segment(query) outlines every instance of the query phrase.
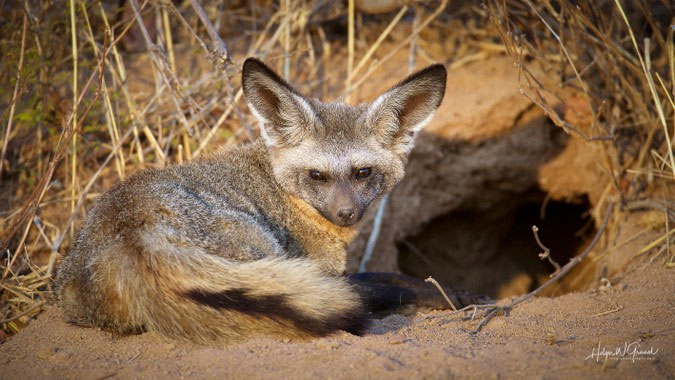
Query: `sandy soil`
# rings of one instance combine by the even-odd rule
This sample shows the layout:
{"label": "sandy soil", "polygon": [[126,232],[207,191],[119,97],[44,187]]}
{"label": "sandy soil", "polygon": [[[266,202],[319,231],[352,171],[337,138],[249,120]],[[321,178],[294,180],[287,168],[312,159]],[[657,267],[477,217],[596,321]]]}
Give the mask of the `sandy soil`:
{"label": "sandy soil", "polygon": [[[21,333],[0,346],[0,378],[324,378],[530,378],[673,378],[675,370],[675,283],[672,270],[655,263],[629,271],[618,277],[609,289],[569,294],[555,298],[538,298],[518,306],[507,316],[500,316],[491,321],[482,332],[474,336],[468,333],[477,323],[446,312],[435,312],[407,317],[397,314],[374,322],[368,334],[360,337],[344,333],[310,341],[282,341],[266,338],[260,338],[224,347],[203,347],[168,341],[153,333],[121,337],[96,329],[77,327],[65,323],[56,307],[52,307]],[[625,349],[627,344],[629,351],[623,356],[606,356],[601,353]],[[634,349],[647,352],[633,354]]]}

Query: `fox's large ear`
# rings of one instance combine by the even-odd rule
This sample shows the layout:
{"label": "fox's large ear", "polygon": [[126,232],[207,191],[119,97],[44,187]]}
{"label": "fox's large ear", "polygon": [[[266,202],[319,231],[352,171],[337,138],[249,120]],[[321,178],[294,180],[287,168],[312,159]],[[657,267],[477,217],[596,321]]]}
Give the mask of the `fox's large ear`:
{"label": "fox's large ear", "polygon": [[430,122],[435,112],[440,105],[444,96],[446,80],[446,70],[442,64],[435,64],[411,75],[376,99],[370,106],[366,114],[366,123],[381,144],[405,158],[412,149],[416,135],[424,126]]}
{"label": "fox's large ear", "polygon": [[266,145],[279,147],[290,146],[299,143],[305,132],[312,128],[317,119],[314,111],[309,103],[294,89],[263,63],[255,58],[249,58],[243,63],[242,82],[243,91],[249,107],[260,122],[261,135]]}

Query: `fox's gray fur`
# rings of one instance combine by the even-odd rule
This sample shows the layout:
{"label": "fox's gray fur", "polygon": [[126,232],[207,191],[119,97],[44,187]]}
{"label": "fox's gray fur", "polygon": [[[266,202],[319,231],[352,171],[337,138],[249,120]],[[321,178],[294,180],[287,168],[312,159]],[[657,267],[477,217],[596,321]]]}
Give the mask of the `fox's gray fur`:
{"label": "fox's gray fur", "polygon": [[411,76],[371,103],[351,106],[303,97],[258,60],[248,58],[243,67],[243,88],[249,107],[261,121],[261,141],[223,151],[189,163],[140,172],[110,189],[95,202],[74,246],[62,262],[55,282],[60,304],[68,320],[78,324],[98,326],[119,332],[151,330],[172,337],[202,343],[225,342],[258,334],[303,337],[324,335],[340,329],[360,333],[367,321],[362,299],[343,277],[347,247],[355,235],[362,214],[377,197],[391,190],[403,177],[405,165],[416,134],[430,119],[443,99],[446,72],[442,65],[434,65]]}

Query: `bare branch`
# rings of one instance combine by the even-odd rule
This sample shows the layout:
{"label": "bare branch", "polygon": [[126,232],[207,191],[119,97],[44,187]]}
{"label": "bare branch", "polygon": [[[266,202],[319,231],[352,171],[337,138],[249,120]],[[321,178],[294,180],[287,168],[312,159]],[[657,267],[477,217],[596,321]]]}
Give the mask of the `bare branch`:
{"label": "bare branch", "polygon": [[544,246],[540,239],[538,235],[538,228],[535,224],[532,229],[535,239],[539,247],[543,249],[543,252],[538,255],[540,259],[545,260],[543,259],[547,259],[555,268],[555,272],[550,276],[553,276],[559,272],[561,268],[559,264],[552,259],[550,255],[550,250],[548,247]]}
{"label": "bare branch", "polygon": [[[188,100],[182,94],[180,83],[171,69],[162,44],[154,44],[141,16],[137,0],[129,0],[138,25],[141,31],[152,60],[156,67],[163,81],[168,84],[169,92],[170,96],[173,101],[177,111],[176,115],[179,119],[181,123],[188,131],[188,133],[193,133],[181,107],[181,102]],[[187,102],[192,106],[192,102]]]}
{"label": "bare branch", "polygon": [[[213,49],[209,50],[203,42],[198,39],[201,43],[214,67],[218,70],[222,72],[225,82],[225,87],[227,92],[228,102],[232,105],[234,113],[239,121],[244,127],[250,140],[255,139],[255,134],[252,127],[248,123],[236,104],[236,97],[227,72],[228,65],[234,63],[229,54],[226,45],[219,35],[203,9],[196,0],[190,0],[191,5],[199,17],[206,29],[212,41]],[[181,18],[180,14],[171,3],[171,6],[179,16]],[[196,36],[192,28],[188,29]]]}

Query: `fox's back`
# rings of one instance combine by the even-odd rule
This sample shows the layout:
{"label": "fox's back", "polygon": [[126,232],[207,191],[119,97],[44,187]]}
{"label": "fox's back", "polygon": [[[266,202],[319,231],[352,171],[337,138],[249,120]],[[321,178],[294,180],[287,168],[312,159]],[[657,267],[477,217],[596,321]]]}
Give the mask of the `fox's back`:
{"label": "fox's back", "polygon": [[222,233],[228,229],[227,223],[235,224],[242,223],[255,224],[277,236],[279,242],[286,246],[288,237],[281,233],[284,215],[288,214],[285,204],[284,195],[274,181],[267,180],[271,175],[263,144],[254,143],[214,154],[207,158],[158,170],[146,170],[135,174],[102,195],[96,202],[86,220],[75,248],[78,254],[93,255],[104,251],[103,247],[121,242],[133,244],[152,228],[161,229],[169,240],[186,242],[212,253],[235,259],[244,259],[240,249],[227,250],[226,246],[232,244],[233,234]]}

